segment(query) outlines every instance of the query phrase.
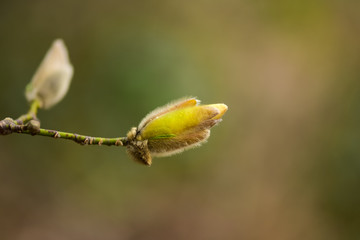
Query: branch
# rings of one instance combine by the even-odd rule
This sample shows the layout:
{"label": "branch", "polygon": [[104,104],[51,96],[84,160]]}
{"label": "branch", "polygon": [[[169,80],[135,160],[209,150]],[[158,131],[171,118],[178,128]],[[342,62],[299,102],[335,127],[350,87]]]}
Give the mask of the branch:
{"label": "branch", "polygon": [[13,133],[17,133],[43,136],[71,140],[82,145],[96,145],[119,146],[126,146],[128,142],[126,137],[111,138],[95,137],[81,135],[74,133],[65,132],[40,128],[40,123],[37,117],[37,112],[40,106],[40,102],[36,100],[32,102],[30,109],[28,113],[19,117],[18,119],[14,120],[10,118],[6,118],[0,121],[0,135],[7,135]]}
{"label": "branch", "polygon": [[54,130],[40,128],[39,121],[35,120],[31,120],[25,125],[16,124],[17,121],[15,121],[10,118],[6,118],[0,122],[0,135],[7,135],[13,133],[36,135],[71,140],[82,145],[96,145],[119,146],[127,146],[128,142],[126,137],[110,138],[96,137],[81,135],[74,133],[65,132]]}
{"label": "branch", "polygon": [[127,141],[126,137],[113,138],[93,137],[89,136],[81,135],[74,133],[65,132],[40,128],[38,132],[34,134],[35,133],[31,130],[27,129],[17,133],[21,133],[33,135],[37,135],[56,138],[60,138],[64,139],[71,140],[82,145],[97,145],[118,146],[122,146],[127,145]]}

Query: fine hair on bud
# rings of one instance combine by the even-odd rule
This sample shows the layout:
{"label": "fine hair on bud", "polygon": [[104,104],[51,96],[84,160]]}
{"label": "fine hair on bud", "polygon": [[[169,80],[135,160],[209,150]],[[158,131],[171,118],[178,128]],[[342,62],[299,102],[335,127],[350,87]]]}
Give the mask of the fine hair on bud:
{"label": "fine hair on bud", "polygon": [[135,161],[149,165],[152,163],[152,157],[161,157],[170,156],[188,149],[199,146],[209,138],[210,134],[210,129],[221,121],[221,117],[224,115],[228,108],[225,104],[221,104],[199,105],[200,101],[194,98],[184,98],[156,109],[150,113],[142,120],[137,128],[132,128],[127,135],[128,141],[128,153]]}
{"label": "fine hair on bud", "polygon": [[28,101],[31,102],[35,100],[39,100],[41,108],[49,109],[56,104],[61,101],[66,94],[69,88],[73,74],[73,67],[70,62],[67,49],[62,39],[56,39],[53,43],[49,50],[47,52],[43,60],[37,70],[33,76],[31,81],[26,88],[25,94]]}

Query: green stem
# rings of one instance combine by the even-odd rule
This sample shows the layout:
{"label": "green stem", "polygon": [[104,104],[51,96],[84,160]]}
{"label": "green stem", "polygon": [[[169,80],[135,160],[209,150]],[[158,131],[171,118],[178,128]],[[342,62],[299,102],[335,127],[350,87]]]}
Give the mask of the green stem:
{"label": "green stem", "polygon": [[127,138],[125,137],[112,138],[94,137],[89,136],[81,135],[74,133],[65,132],[40,128],[38,132],[36,133],[26,128],[25,129],[16,133],[22,133],[26,134],[37,135],[56,138],[60,138],[74,141],[82,145],[97,145],[118,146],[126,146],[127,144]]}
{"label": "green stem", "polygon": [[0,122],[0,135],[5,135],[13,133],[20,133],[33,135],[37,135],[56,138],[60,138],[74,141],[77,143],[84,145],[96,145],[119,146],[127,146],[128,142],[126,137],[113,138],[93,137],[89,136],[81,135],[74,133],[65,132],[40,128],[40,123],[37,119],[37,112],[40,107],[40,103],[38,100],[34,100],[31,104],[30,108],[27,114],[22,115],[18,119],[14,120],[10,118],[6,118]]}
{"label": "green stem", "polygon": [[37,119],[37,114],[39,107],[40,109],[40,104],[39,100],[36,100],[36,99],[31,103],[30,108],[27,114],[21,116],[17,119],[15,120],[15,124],[20,125],[25,124],[31,120],[33,119]]}

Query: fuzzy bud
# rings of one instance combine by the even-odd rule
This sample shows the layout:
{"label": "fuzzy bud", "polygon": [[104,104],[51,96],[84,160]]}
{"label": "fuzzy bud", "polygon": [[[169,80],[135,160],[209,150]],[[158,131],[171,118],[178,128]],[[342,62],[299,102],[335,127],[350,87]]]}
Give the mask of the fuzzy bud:
{"label": "fuzzy bud", "polygon": [[193,98],[183,99],[154,110],[143,119],[137,128],[132,128],[127,137],[129,142],[127,149],[130,156],[137,161],[151,166],[152,161],[152,157],[159,156],[157,157],[169,156],[200,145],[207,140],[210,135],[210,128],[214,126],[222,120],[221,118],[229,108],[224,104],[199,105],[200,100]]}
{"label": "fuzzy bud", "polygon": [[31,102],[36,99],[39,100],[41,108],[49,109],[63,99],[67,92],[69,88],[73,74],[73,67],[70,63],[67,50],[63,40],[58,39],[53,42],[51,47],[46,54],[44,58],[34,75],[30,83],[27,85],[25,94],[28,101]]}

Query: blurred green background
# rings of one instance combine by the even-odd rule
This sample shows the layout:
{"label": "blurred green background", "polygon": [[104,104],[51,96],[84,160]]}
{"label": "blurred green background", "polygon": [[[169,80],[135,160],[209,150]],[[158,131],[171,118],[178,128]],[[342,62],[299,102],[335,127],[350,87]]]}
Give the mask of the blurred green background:
{"label": "blurred green background", "polygon": [[83,1],[58,0],[8,1],[0,1],[0,118],[17,117],[28,110],[23,90],[54,39],[63,38],[68,47],[75,72],[71,87],[65,99],[51,110],[38,113],[43,127],[89,135],[109,137],[123,136],[151,110],[172,100],[185,96],[196,96],[205,103],[225,103],[230,107],[222,123],[213,129],[208,143],[199,148],[172,157],[155,159],[151,169],[131,162],[123,148],[113,147],[82,146],[68,141],[14,134],[0,137],[0,239],[24,240],[43,239],[312,239],[360,239],[360,1],[211,0],[183,1],[127,1],[123,0]]}

